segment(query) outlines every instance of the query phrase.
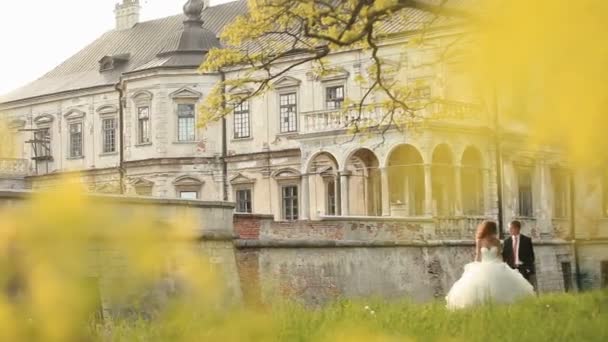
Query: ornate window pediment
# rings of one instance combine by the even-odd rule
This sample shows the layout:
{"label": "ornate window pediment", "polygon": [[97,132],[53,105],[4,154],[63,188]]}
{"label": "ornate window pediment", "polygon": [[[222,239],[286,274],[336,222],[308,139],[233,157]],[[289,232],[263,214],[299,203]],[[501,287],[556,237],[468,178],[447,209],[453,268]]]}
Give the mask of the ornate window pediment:
{"label": "ornate window pediment", "polygon": [[38,116],[34,119],[34,123],[37,125],[45,125],[50,124],[54,121],[55,117],[53,115],[49,114],[43,114]]}
{"label": "ornate window pediment", "polygon": [[190,176],[182,176],[177,178],[177,179],[173,181],[173,185],[177,187],[187,187],[196,186],[201,187],[204,183],[204,182],[194,177]]}
{"label": "ornate window pediment", "polygon": [[277,171],[272,174],[273,178],[278,181],[283,180],[296,180],[301,178],[301,173],[296,170],[292,168],[285,168]]}
{"label": "ornate window pediment", "polygon": [[230,94],[236,95],[240,94],[247,95],[252,93],[253,91],[254,90],[250,88],[245,86],[232,86],[234,87],[230,87],[227,92]]}
{"label": "ornate window pediment", "polygon": [[85,112],[76,108],[74,108],[69,110],[64,114],[64,118],[67,120],[74,120],[84,118],[84,117],[86,114]]}
{"label": "ornate window pediment", "polygon": [[280,79],[274,83],[273,87],[277,89],[286,88],[290,88],[297,87],[301,84],[300,80],[293,77],[287,76],[285,76]]}
{"label": "ornate window pediment", "polygon": [[186,99],[197,100],[202,97],[202,93],[199,92],[191,89],[187,87],[184,87],[170,94],[171,99]]}
{"label": "ornate window pediment", "polygon": [[256,180],[245,176],[242,174],[240,173],[238,174],[230,180],[230,183],[233,185],[249,185],[254,184]]}
{"label": "ornate window pediment", "polygon": [[116,106],[112,105],[104,105],[100,107],[95,111],[100,115],[103,116],[108,115],[112,115],[117,113],[118,112],[118,108]]}
{"label": "ornate window pediment", "polygon": [[26,126],[26,121],[21,119],[14,119],[9,122],[9,128],[14,129],[20,129]]}
{"label": "ornate window pediment", "polygon": [[350,75],[348,71],[342,68],[337,68],[327,72],[327,73],[321,76],[320,79],[323,82],[337,81],[344,80],[348,79]]}
{"label": "ornate window pediment", "polygon": [[133,100],[137,103],[148,103],[152,101],[153,95],[152,93],[146,90],[138,90],[132,97]]}

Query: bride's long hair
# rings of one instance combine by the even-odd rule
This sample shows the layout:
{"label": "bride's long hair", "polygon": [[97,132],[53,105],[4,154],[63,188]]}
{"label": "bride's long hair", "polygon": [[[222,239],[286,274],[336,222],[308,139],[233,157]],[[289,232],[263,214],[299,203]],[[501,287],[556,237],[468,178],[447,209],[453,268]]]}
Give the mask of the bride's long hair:
{"label": "bride's long hair", "polygon": [[476,239],[480,240],[496,234],[497,232],[497,225],[495,222],[491,221],[484,221],[478,226],[476,234]]}

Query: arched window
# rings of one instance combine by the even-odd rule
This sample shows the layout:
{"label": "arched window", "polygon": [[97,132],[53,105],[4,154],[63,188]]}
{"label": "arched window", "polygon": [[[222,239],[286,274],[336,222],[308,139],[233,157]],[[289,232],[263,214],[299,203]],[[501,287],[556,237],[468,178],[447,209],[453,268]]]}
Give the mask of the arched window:
{"label": "arched window", "polygon": [[417,149],[410,145],[400,145],[392,151],[389,157],[388,164],[391,208],[391,214],[398,216],[422,216],[424,213],[425,189],[423,158]]}

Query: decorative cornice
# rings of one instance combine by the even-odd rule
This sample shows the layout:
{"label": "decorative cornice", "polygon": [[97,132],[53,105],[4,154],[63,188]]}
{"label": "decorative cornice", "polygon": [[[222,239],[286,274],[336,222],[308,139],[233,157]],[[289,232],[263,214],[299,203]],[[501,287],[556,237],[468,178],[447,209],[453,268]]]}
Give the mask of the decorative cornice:
{"label": "decorative cornice", "polygon": [[79,119],[83,118],[86,114],[85,112],[76,108],[74,108],[69,110],[64,114],[64,118],[67,120],[72,120]]}
{"label": "decorative cornice", "polygon": [[118,108],[114,105],[104,105],[100,107],[99,107],[96,111],[98,114],[103,116],[104,115],[116,114],[118,112]]}
{"label": "decorative cornice", "polygon": [[170,98],[177,99],[198,99],[202,97],[202,93],[199,92],[191,89],[187,87],[184,87],[170,94]]}
{"label": "decorative cornice", "polygon": [[37,125],[51,124],[55,119],[55,118],[53,115],[49,114],[41,114],[34,119],[34,123]]}

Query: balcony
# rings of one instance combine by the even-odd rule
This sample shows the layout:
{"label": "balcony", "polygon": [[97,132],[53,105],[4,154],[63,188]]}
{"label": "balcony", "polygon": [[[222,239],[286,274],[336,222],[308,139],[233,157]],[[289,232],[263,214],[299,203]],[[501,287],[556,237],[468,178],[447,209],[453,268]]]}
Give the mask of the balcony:
{"label": "balcony", "polygon": [[25,176],[29,174],[29,160],[25,159],[7,158],[0,158],[0,177],[5,176]]}
{"label": "balcony", "polygon": [[[301,113],[302,123],[302,134],[325,132],[348,129],[355,126],[355,122],[359,128],[378,126],[382,126],[388,124],[389,118],[385,117],[386,113],[384,108],[379,106],[371,108],[367,107],[360,112],[355,108],[326,110],[307,112]],[[417,111],[417,116],[423,118],[435,117],[440,120],[449,121],[453,122],[480,118],[480,106],[468,103],[451,101],[442,101],[428,104],[424,108]]]}

